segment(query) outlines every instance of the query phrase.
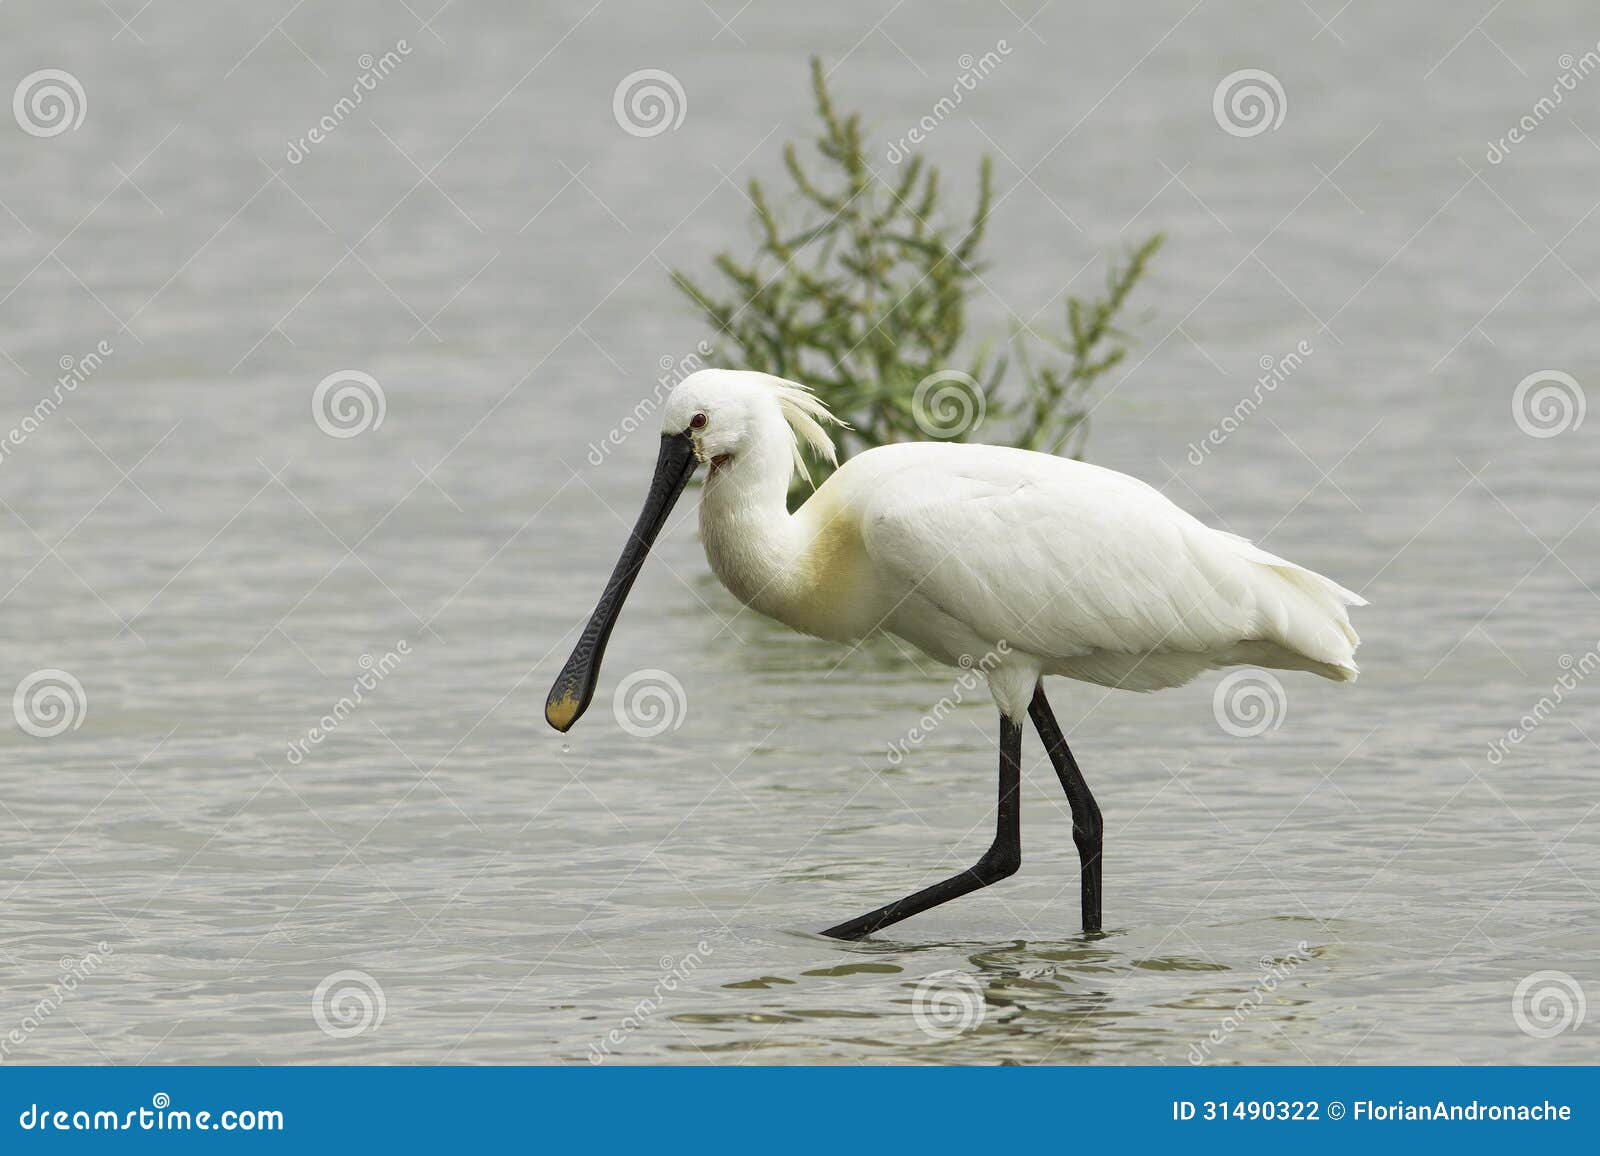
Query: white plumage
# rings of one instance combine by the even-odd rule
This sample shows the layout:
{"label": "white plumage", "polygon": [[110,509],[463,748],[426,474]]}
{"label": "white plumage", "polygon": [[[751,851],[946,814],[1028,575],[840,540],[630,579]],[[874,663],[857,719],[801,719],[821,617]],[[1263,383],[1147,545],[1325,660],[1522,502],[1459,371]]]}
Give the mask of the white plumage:
{"label": "white plumage", "polygon": [[795,470],[805,471],[801,444],[833,461],[827,409],[803,386],[759,373],[707,369],[685,379],[667,400],[657,467],[640,517],[597,606],[546,700],[546,719],[561,732],[570,729],[594,697],[605,647],[633,581],[698,461],[709,466],[699,517],[708,560],[719,578],[743,603],[802,632],[846,643],[886,630],[940,661],[981,670],[1001,711],[995,842],[972,868],[823,932],[839,939],[858,939],[1013,874],[1020,865],[1021,726],[1031,718],[1071,805],[1085,933],[1101,931],[1103,819],[1042,689],[1042,676],[1056,675],[1138,691],[1181,685],[1210,668],[1239,664],[1303,670],[1341,681],[1354,680],[1356,637],[1346,609],[1364,600],[1326,578],[1200,523],[1146,484],[1116,472],[1044,454],[983,445],[915,442],[872,449],[846,462],[792,515],[786,497]]}
{"label": "white plumage", "polygon": [[795,425],[813,447],[832,447],[818,438],[826,412],[803,387],[759,374],[708,369],[685,379],[668,401],[664,430],[688,429],[695,413],[707,415],[703,428],[691,431],[698,457],[713,466],[701,504],[701,527],[710,564],[731,591],[745,603],[801,631],[851,642],[879,629],[895,634],[942,663],[980,663],[1003,712],[1020,719],[1040,675],[1058,675],[1139,692],[1180,685],[1209,669],[1237,664],[1304,670],[1337,680],[1354,680],[1357,638],[1345,608],[1365,601],[1335,582],[1198,521],[1151,487],[1119,472],[1045,454],[976,444],[905,443],[868,450],[848,461],[792,516],[784,504],[796,448]]}

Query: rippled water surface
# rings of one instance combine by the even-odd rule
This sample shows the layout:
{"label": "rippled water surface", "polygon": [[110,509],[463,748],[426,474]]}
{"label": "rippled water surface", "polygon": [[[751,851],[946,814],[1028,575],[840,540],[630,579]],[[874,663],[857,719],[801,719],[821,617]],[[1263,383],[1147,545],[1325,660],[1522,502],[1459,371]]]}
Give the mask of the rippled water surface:
{"label": "rippled water surface", "polygon": [[[0,123],[0,426],[21,425],[69,363],[93,370],[0,455],[0,610],[6,694],[36,671],[66,671],[70,727],[0,728],[0,1034],[6,1059],[57,1062],[1184,1062],[1595,1061],[1595,1021],[1563,1031],[1559,995],[1600,994],[1596,690],[1577,677],[1596,661],[1600,421],[1529,437],[1512,418],[1516,383],[1542,369],[1600,382],[1600,80],[1585,79],[1497,165],[1484,155],[1600,36],[1592,8],[1574,1],[1470,12],[1456,6],[1166,4],[1006,9],[945,3],[686,6],[462,0],[424,26],[405,4],[113,5],[0,6],[0,88],[47,67],[69,71],[85,92],[83,124],[51,137]],[[1018,876],[856,945],[815,932],[968,864],[990,837],[994,710],[973,694],[898,766],[886,754],[954,685],[954,675],[885,640],[847,654],[744,613],[708,574],[687,500],[637,586],[589,717],[565,738],[543,725],[542,699],[615,556],[655,456],[652,432],[599,452],[660,372],[708,334],[667,285],[666,266],[704,269],[716,247],[746,244],[744,179],[781,173],[781,143],[809,131],[804,57],[816,51],[886,143],[929,114],[962,66],[1005,40],[1006,55],[924,142],[957,202],[979,151],[995,153],[1000,200],[977,325],[1001,333],[1010,314],[1058,326],[1062,292],[1099,284],[1107,258],[1157,228],[1170,238],[1139,298],[1138,343],[1094,415],[1091,458],[1146,478],[1197,514],[1364,591],[1362,679],[1349,687],[1291,674],[1275,730],[1236,738],[1213,719],[1214,678],[1151,697],[1060,682],[1051,693],[1106,815],[1106,936],[1081,937],[1069,813],[1035,739],[1025,744],[1024,867]],[[352,438],[327,437],[311,415],[316,383],[346,368],[372,375],[385,393],[382,425]],[[635,138],[612,118],[618,80],[643,67],[670,71],[686,94],[681,127]],[[676,730],[642,738],[616,725],[610,693],[635,670],[670,671],[686,696]],[[1234,137],[1213,118],[1217,82],[1246,67],[1271,71],[1287,103],[1277,129]],[[400,63],[294,164],[288,153],[399,40]],[[1299,342],[1304,362],[1209,453],[1195,449]],[[374,689],[319,742],[307,738],[363,673]],[[1538,711],[1526,738],[1492,761],[1489,745]]]}

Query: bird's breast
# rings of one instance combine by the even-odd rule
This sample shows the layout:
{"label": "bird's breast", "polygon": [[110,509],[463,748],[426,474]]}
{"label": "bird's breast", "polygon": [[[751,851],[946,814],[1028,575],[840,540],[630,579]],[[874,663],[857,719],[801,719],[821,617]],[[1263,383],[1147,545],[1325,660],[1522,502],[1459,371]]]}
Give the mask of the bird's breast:
{"label": "bird's breast", "polygon": [[710,567],[727,589],[742,603],[802,633],[834,641],[853,642],[874,630],[882,616],[875,613],[869,563],[856,521],[845,511],[812,511],[808,509],[775,525],[773,519],[714,517],[702,518],[702,535]]}

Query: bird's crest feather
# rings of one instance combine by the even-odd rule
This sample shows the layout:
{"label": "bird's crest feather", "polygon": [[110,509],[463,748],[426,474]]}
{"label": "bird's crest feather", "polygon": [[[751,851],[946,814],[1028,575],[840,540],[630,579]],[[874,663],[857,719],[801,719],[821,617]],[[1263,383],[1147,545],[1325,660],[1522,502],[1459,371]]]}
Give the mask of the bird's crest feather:
{"label": "bird's crest feather", "polygon": [[833,415],[824,403],[806,385],[762,373],[761,378],[773,394],[794,439],[793,456],[795,468],[808,483],[812,480],[800,448],[803,441],[820,459],[837,466],[837,450],[823,423],[832,423],[848,430],[849,425]]}

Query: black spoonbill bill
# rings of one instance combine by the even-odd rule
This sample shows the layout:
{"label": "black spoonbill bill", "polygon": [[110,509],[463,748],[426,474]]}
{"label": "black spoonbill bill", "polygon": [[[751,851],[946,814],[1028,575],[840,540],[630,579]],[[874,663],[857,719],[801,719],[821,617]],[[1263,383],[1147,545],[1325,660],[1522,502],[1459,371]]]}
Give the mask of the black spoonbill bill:
{"label": "black spoonbill bill", "polygon": [[971,869],[825,931],[835,938],[856,939],[1014,874],[1020,864],[1020,753],[1024,720],[1031,717],[1069,800],[1080,863],[1083,929],[1101,930],[1102,815],[1047,703],[1041,677],[1053,675],[1145,692],[1185,684],[1209,669],[1239,664],[1310,672],[1335,681],[1354,681],[1357,638],[1345,608],[1365,601],[1331,580],[1194,519],[1153,488],[1122,473],[1042,453],[968,443],[902,443],[873,448],[848,460],[792,515],[786,501],[794,470],[804,471],[801,443],[832,462],[836,452],[823,424],[836,420],[805,386],[760,373],[709,369],[685,377],[665,402],[658,461],[642,513],[588,623],[548,696],[545,719],[560,732],[571,728],[592,700],[606,643],[647,553],[697,465],[709,467],[700,506],[700,527],[710,567],[740,602],[802,633],[846,644],[887,631],[943,663],[981,669],[999,710],[999,790],[996,840]]}

